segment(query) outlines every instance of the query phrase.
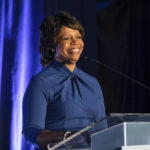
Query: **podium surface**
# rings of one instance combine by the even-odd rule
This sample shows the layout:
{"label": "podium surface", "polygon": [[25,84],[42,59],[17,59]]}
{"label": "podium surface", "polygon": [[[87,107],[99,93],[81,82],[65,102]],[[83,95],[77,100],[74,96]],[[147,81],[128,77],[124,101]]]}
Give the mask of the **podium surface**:
{"label": "podium surface", "polygon": [[125,150],[126,147],[137,145],[150,145],[150,122],[125,122],[104,130],[91,135],[91,149],[94,150]]}

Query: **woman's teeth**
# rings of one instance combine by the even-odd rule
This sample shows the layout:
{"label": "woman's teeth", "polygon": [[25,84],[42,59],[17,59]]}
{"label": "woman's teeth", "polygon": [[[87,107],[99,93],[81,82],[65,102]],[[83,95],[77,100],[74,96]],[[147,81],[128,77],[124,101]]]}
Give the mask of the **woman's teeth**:
{"label": "woman's teeth", "polygon": [[80,50],[78,49],[72,49],[69,51],[74,52],[78,52]]}

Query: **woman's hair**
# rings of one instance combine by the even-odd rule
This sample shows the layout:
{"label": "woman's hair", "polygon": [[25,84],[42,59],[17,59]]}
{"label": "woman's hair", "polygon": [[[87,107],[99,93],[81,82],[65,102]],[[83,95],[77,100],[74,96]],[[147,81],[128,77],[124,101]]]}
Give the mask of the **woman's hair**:
{"label": "woman's hair", "polygon": [[41,56],[41,63],[43,67],[50,65],[54,57],[55,51],[55,49],[57,41],[55,40],[60,31],[62,26],[65,26],[75,30],[78,30],[83,38],[84,34],[84,29],[77,19],[75,17],[64,11],[61,11],[56,14],[57,15],[47,17],[43,20],[39,28],[40,28],[40,42],[39,49]]}

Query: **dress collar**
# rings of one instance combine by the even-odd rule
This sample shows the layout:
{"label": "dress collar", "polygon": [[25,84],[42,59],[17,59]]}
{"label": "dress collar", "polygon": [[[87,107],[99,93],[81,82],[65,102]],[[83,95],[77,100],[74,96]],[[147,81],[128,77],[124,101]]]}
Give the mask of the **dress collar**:
{"label": "dress collar", "polygon": [[76,74],[78,69],[77,70],[77,66],[76,65],[73,72],[72,72],[63,64],[54,59],[52,63],[52,65],[56,67],[61,71],[63,72],[71,75]]}

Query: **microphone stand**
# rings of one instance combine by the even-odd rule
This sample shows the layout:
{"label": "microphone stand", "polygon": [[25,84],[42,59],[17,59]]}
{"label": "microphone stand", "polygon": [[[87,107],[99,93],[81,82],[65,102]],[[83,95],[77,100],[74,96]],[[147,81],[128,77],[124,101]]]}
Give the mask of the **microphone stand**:
{"label": "microphone stand", "polygon": [[89,58],[88,56],[85,56],[81,57],[81,59],[90,61],[100,65],[108,69],[109,70],[113,71],[114,72],[127,79],[133,82],[134,83],[135,83],[140,86],[150,91],[150,87],[149,87],[146,85],[132,78],[127,75],[122,73],[117,70],[116,70],[109,66],[103,63],[96,59]]}

